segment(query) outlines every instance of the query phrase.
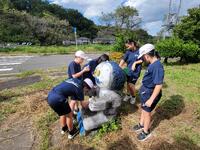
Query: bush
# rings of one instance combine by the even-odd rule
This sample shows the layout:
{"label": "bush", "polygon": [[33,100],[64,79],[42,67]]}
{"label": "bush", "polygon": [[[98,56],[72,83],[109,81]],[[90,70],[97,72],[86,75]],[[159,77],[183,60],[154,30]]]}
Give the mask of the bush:
{"label": "bush", "polygon": [[161,56],[166,58],[166,62],[167,62],[167,58],[172,58],[179,57],[181,58],[180,61],[191,62],[197,62],[200,58],[200,50],[197,44],[195,44],[192,42],[184,43],[184,41],[178,38],[174,37],[168,39],[160,41],[156,44],[156,48],[159,52]]}
{"label": "bush", "polygon": [[118,35],[117,35],[114,47],[113,46],[114,51],[120,52],[124,52],[126,50],[125,45],[125,41],[126,41],[125,37],[121,34],[120,34]]}

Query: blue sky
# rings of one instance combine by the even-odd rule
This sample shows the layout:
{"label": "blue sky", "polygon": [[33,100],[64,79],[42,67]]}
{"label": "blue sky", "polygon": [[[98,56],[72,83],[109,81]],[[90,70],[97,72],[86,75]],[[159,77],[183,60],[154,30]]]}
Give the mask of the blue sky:
{"label": "blue sky", "polygon": [[[102,12],[107,13],[114,11],[118,6],[122,5],[135,7],[137,9],[142,20],[141,27],[147,31],[148,31],[148,33],[152,35],[156,35],[160,30],[163,23],[163,16],[168,13],[168,9],[169,1],[171,0],[50,0],[52,4],[53,3],[57,4],[64,7],[65,8],[71,8],[79,10],[84,16],[92,20],[97,24],[99,24],[98,18],[101,14]],[[182,0],[182,7],[180,12],[180,16],[188,14],[187,13],[187,9],[190,8],[200,5],[200,0]],[[179,0],[173,0],[173,9],[176,11]]]}

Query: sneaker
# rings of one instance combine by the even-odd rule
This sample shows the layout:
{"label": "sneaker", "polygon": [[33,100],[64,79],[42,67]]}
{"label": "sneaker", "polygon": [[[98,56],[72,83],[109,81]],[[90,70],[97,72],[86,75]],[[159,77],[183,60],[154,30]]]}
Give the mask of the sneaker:
{"label": "sneaker", "polygon": [[151,135],[151,134],[148,130],[148,133],[145,133],[143,130],[137,137],[138,140],[140,141],[144,141],[150,137]]}
{"label": "sneaker", "polygon": [[72,131],[69,131],[68,138],[69,139],[73,139],[79,132],[79,130],[74,127]]}
{"label": "sneaker", "polygon": [[131,100],[131,96],[127,95],[126,95],[123,100],[123,101],[127,102],[130,98]]}
{"label": "sneaker", "polygon": [[135,104],[136,100],[136,98],[135,97],[131,97],[130,100],[130,104],[133,104],[131,105]]}
{"label": "sneaker", "polygon": [[143,130],[144,126],[140,125],[140,123],[136,125],[132,128],[134,130],[132,131],[138,132],[142,130]]}
{"label": "sneaker", "polygon": [[63,135],[67,132],[69,131],[67,125],[65,125],[65,126],[61,128],[61,134]]}

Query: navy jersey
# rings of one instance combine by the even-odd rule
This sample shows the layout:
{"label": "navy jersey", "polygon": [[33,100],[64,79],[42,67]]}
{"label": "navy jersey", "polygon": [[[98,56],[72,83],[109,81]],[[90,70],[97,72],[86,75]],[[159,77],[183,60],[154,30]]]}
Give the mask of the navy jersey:
{"label": "navy jersey", "polygon": [[95,77],[94,79],[93,74],[95,70],[95,68],[96,68],[98,64],[97,59],[94,59],[92,60],[83,67],[89,66],[90,70],[90,71],[84,73],[83,75],[83,79],[88,78],[92,80],[95,85]]}
{"label": "navy jersey", "polygon": [[70,78],[72,79],[68,79],[64,81],[52,89],[52,91],[56,93],[62,97],[63,97],[63,101],[70,96],[73,96],[74,98],[74,100],[78,100],[80,101],[84,100],[83,84],[83,81],[75,78]]}
{"label": "navy jersey", "polygon": [[[77,73],[81,71],[81,67],[79,63],[78,65],[75,61],[73,61],[69,64],[68,69],[68,76],[69,78],[73,78],[72,75]],[[82,79],[82,76],[81,76],[79,77],[78,78],[78,79]]]}
{"label": "navy jersey", "polygon": [[164,76],[164,70],[163,66],[160,61],[161,60],[158,60],[156,61],[148,66],[148,67],[144,75],[142,82],[143,86],[150,89],[155,89],[153,88],[157,85],[163,84]]}
{"label": "navy jersey", "polygon": [[140,74],[142,66],[141,65],[141,64],[136,65],[136,67],[134,71],[132,70],[132,66],[134,62],[139,60],[138,58],[139,54],[139,50],[131,51],[133,50],[129,50],[127,51],[126,52],[124,56],[123,55],[123,60],[127,63],[128,71],[128,76],[133,76],[134,78],[138,78]]}

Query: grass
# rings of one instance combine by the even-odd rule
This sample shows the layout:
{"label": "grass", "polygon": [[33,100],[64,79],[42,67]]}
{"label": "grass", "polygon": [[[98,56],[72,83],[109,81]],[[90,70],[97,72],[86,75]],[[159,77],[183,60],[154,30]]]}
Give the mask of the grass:
{"label": "grass", "polygon": [[195,144],[196,145],[200,145],[200,135],[199,133],[194,131],[191,126],[183,126],[182,128],[177,131],[174,135],[174,137],[177,143],[179,144],[183,144],[187,146],[186,150],[187,149],[195,149],[193,148]]}
{"label": "grass", "polygon": [[[165,81],[163,89],[163,95],[161,101],[160,101],[156,110],[157,120],[154,132],[156,133],[156,137],[152,138],[162,144],[163,137],[166,143],[166,138],[173,143],[168,143],[168,146],[177,149],[182,149],[178,146],[184,145],[186,149],[194,149],[200,145],[200,80],[200,63],[197,64],[181,65],[165,65]],[[150,141],[150,145],[149,147],[149,142],[142,144],[135,142],[135,135],[129,130],[132,124],[137,122],[140,114],[139,109],[139,104],[134,107],[125,102],[120,109],[121,113],[118,119],[105,124],[98,131],[97,135],[89,139],[89,137],[80,138],[76,137],[73,142],[66,140],[66,143],[72,143],[70,144],[79,143],[90,147],[94,147],[97,149],[106,149],[106,147],[112,143],[116,143],[126,134],[137,147],[148,149],[154,141]],[[31,72],[24,72],[20,77],[24,77],[37,74],[41,76],[43,80],[37,83],[19,88],[9,89],[0,91],[0,121],[5,120],[10,115],[17,112],[23,102],[24,95],[42,90],[49,90],[58,83],[65,79],[65,76],[59,77],[52,79],[50,75],[52,73],[65,71],[63,68],[62,69],[50,70],[46,72],[41,71]],[[56,116],[45,102],[45,109],[41,110],[40,114],[34,114],[36,118],[36,128],[40,138],[40,143],[39,145],[40,149],[46,149],[50,148],[50,141],[49,137],[51,136],[50,129],[51,129],[50,125],[57,120]],[[143,70],[137,86],[138,88],[141,84],[141,80],[144,72]],[[164,145],[162,149],[168,149]],[[119,145],[123,147],[123,142]]]}
{"label": "grass", "polygon": [[97,138],[100,138],[104,135],[110,132],[116,131],[120,129],[121,127],[121,125],[119,119],[112,119],[112,120],[108,122],[103,124],[102,126],[98,131],[96,135]]}
{"label": "grass", "polygon": [[39,146],[40,150],[47,150],[49,148],[50,144],[50,140],[49,137],[50,139],[49,134],[50,136],[49,126],[58,119],[57,115],[51,110],[48,110],[47,112],[38,119],[36,125],[37,123],[36,127],[40,137],[40,141],[41,141]]}
{"label": "grass", "polygon": [[[65,76],[53,79],[49,76],[49,73],[53,71],[55,72],[55,69],[54,70],[42,71],[43,70],[31,71],[22,72],[21,74],[17,75],[17,77],[22,78],[27,77],[33,75],[40,75],[42,78],[42,80],[31,85],[27,85],[22,87],[18,87],[9,89],[7,89],[0,91],[0,121],[1,121],[5,120],[8,116],[16,112],[20,109],[20,105],[24,99],[24,96],[29,95],[33,93],[36,93],[40,91],[50,90],[51,88],[66,78]],[[60,68],[56,70],[56,72],[59,72],[63,71],[63,68]]]}
{"label": "grass", "polygon": [[[26,53],[26,54],[30,53],[41,54],[66,54],[74,52],[77,50],[75,45],[70,45],[72,46],[21,46],[14,48],[2,48],[0,49],[0,53],[4,53],[13,54],[18,53],[22,54]],[[93,44],[89,44],[87,45],[78,45],[78,49],[80,49],[87,52],[107,52],[112,51],[113,46],[111,45],[107,45]]]}

